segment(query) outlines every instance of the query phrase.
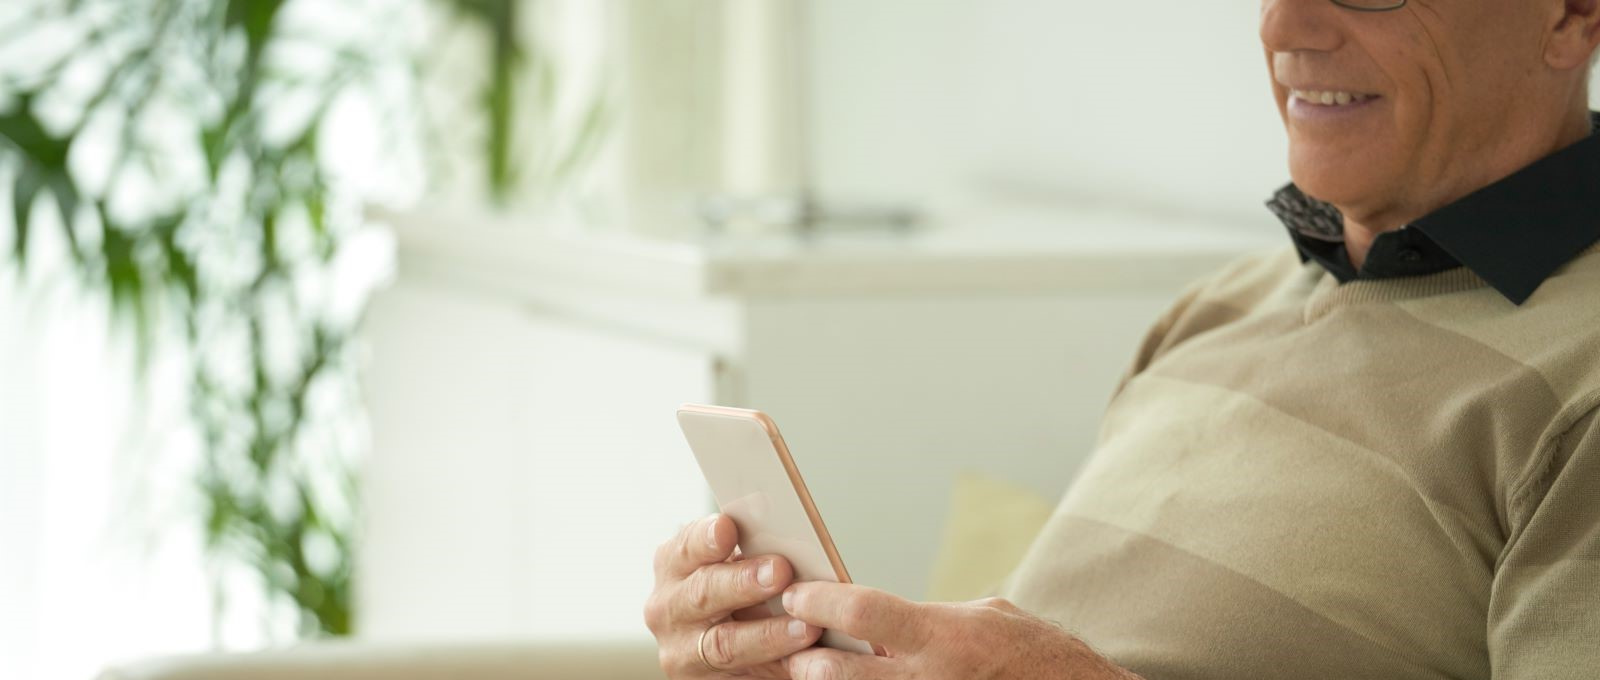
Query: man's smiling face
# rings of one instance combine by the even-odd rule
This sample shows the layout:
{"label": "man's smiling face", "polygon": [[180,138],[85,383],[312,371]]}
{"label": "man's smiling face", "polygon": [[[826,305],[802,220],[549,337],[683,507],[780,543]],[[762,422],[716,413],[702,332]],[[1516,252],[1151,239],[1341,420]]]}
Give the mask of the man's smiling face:
{"label": "man's smiling face", "polygon": [[1288,134],[1290,175],[1306,193],[1341,206],[1352,219],[1412,218],[1549,152],[1566,119],[1572,72],[1551,67],[1548,48],[1554,28],[1563,20],[1566,3],[1595,0],[1412,0],[1402,9],[1384,12],[1356,12],[1327,0],[1262,0],[1260,31],[1277,104]]}

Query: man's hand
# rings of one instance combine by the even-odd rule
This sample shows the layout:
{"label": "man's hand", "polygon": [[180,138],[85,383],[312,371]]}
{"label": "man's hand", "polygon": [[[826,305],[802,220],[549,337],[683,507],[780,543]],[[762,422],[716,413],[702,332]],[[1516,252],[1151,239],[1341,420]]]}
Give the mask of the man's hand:
{"label": "man's hand", "polygon": [[[679,680],[728,677],[790,678],[782,659],[817,642],[822,630],[787,616],[771,617],[763,604],[792,583],[793,569],[785,559],[775,556],[736,557],[737,530],[731,520],[718,514],[707,519],[691,524],[657,550],[655,561],[656,586],[645,604],[644,619],[657,640],[661,665],[670,679]],[[719,671],[713,673],[701,660],[701,635],[714,625],[704,638],[705,659]]]}
{"label": "man's hand", "polygon": [[802,651],[787,658],[788,673],[796,680],[955,680],[1018,679],[1041,680],[1138,680],[1136,675],[1112,663],[1057,626],[1026,613],[1005,600],[994,598],[968,603],[916,603],[867,587],[821,582],[796,583],[783,593],[784,608],[790,615],[819,627],[837,630],[858,639],[883,646],[890,655],[884,658],[817,647]]}

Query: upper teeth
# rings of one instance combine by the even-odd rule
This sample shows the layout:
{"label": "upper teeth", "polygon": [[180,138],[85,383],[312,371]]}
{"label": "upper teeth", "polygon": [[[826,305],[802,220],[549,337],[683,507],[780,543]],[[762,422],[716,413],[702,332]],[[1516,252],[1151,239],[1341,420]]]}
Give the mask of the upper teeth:
{"label": "upper teeth", "polygon": [[1315,104],[1326,105],[1345,105],[1354,102],[1359,103],[1375,96],[1371,95],[1332,91],[1314,91],[1290,90],[1290,96]]}

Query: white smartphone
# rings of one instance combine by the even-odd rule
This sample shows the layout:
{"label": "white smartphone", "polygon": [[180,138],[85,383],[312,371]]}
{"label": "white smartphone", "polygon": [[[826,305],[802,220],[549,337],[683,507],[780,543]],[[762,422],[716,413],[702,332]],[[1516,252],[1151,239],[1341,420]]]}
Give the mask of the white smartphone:
{"label": "white smartphone", "polygon": [[[723,514],[729,516],[738,527],[740,552],[747,556],[774,554],[784,556],[793,566],[796,581],[852,582],[797,468],[773,420],[760,411],[684,403],[677,411],[679,423]],[[821,636],[820,645],[842,650],[884,656],[883,649],[829,629]],[[766,603],[773,615],[784,614],[780,597]]]}

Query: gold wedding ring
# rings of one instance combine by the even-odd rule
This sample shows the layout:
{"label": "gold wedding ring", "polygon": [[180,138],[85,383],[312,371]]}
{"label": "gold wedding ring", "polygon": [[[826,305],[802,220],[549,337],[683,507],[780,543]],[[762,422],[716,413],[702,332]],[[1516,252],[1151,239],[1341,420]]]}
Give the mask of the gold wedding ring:
{"label": "gold wedding ring", "polygon": [[697,646],[698,654],[700,660],[706,669],[714,673],[722,674],[725,670],[718,668],[712,664],[707,656],[705,645],[706,639],[708,635],[718,624],[711,624],[700,634]]}

